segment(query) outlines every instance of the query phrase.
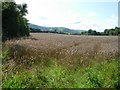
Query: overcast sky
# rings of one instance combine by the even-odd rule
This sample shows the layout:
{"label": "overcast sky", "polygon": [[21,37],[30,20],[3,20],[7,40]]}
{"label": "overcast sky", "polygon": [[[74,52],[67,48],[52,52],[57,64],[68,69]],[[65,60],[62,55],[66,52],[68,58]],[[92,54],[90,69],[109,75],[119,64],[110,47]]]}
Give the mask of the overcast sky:
{"label": "overcast sky", "polygon": [[26,16],[30,23],[36,24],[41,26],[58,27],[65,27],[73,29],[80,29],[84,30],[93,29],[99,31],[104,31],[104,29],[115,28],[113,27],[118,26],[118,4],[117,0],[111,0],[111,2],[106,0],[106,2],[98,2],[85,0],[84,1],[83,3],[81,0],[15,0],[17,4],[26,3],[28,4],[28,13],[30,13]]}

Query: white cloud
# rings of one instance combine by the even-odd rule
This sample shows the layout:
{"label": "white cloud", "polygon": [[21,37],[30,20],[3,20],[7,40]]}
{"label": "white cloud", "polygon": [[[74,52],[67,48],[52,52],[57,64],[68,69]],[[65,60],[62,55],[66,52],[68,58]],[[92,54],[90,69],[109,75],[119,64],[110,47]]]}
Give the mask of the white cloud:
{"label": "white cloud", "polygon": [[113,14],[113,15],[110,16],[108,20],[104,23],[103,22],[103,27],[108,28],[108,29],[113,28],[117,26],[118,26],[118,17]]}
{"label": "white cloud", "polygon": [[88,16],[96,16],[96,12],[90,11],[88,14]]}
{"label": "white cloud", "polygon": [[31,0],[30,1],[28,0],[14,0],[18,2],[16,3],[23,3],[23,2],[28,4],[28,9],[29,13],[26,17],[29,19],[30,23],[39,24],[37,25],[46,26],[51,26],[66,27],[74,29],[81,29],[85,30],[92,29],[99,31],[104,31],[104,29],[109,28],[114,28],[117,24],[118,18],[114,14],[109,17],[109,19],[104,22],[100,22],[95,19],[95,16],[96,18],[98,14],[95,12],[91,10],[92,11],[88,11],[87,15],[83,15],[79,12],[75,12],[71,11],[71,9],[69,3],[73,3],[69,1],[71,0],[54,0],[54,2],[50,0],[33,0],[35,1]]}
{"label": "white cloud", "polygon": [[80,18],[80,16],[78,20],[75,21],[79,22],[80,21],[80,23],[74,23],[69,27],[75,29],[79,29],[86,30],[91,29],[102,32],[103,31],[106,29],[115,28],[118,24],[118,17],[113,14],[114,15],[112,15],[108,18],[109,19],[104,21],[106,22],[102,22],[102,23],[94,19],[90,18],[83,18],[82,16],[80,20]]}

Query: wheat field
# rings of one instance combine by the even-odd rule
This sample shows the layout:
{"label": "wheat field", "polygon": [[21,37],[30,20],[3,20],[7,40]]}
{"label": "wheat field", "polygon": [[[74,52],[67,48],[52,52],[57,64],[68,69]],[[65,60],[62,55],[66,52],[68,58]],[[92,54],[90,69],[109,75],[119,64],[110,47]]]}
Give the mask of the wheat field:
{"label": "wheat field", "polygon": [[[83,80],[83,82],[75,80],[73,80],[77,77],[73,75],[73,72],[78,73],[76,70],[78,70],[80,74],[83,71],[79,71],[81,66],[86,67],[85,69],[84,67],[85,71],[87,67],[96,67],[93,65],[97,65],[97,63],[102,63],[104,61],[109,62],[105,64],[109,69],[115,65],[111,65],[113,64],[108,65],[108,63],[113,61],[117,59],[118,57],[118,37],[116,36],[94,36],[74,35],[64,35],[60,34],[44,33],[31,33],[30,37],[11,40],[6,41],[3,45],[3,82],[5,82],[5,84],[3,84],[3,87],[11,87],[11,83],[14,87],[18,87],[14,85],[21,85],[21,87],[64,87],[66,86],[61,83],[69,82],[65,85],[68,87],[83,87],[108,87],[117,87],[116,83],[115,82],[113,83],[112,81],[108,82],[107,84],[104,84],[107,86],[102,85],[100,80],[99,84],[96,80],[94,83],[90,83],[94,81],[94,80],[87,84],[84,82],[88,76]],[[20,82],[21,81],[22,83],[22,79],[17,82],[13,79],[10,78],[16,76],[23,75],[24,79],[27,80],[25,75],[28,75],[23,72],[27,71],[28,74],[36,76],[40,76],[42,75],[37,72],[41,72],[40,71],[44,74],[44,78],[47,78],[47,82],[42,79],[40,78],[32,78],[36,80],[35,82],[30,81],[30,85],[27,86],[26,81],[23,80],[25,82],[22,86]],[[103,78],[106,77],[105,79],[106,81],[102,82],[103,83],[107,82],[108,79],[106,79],[109,76],[102,76],[103,74],[100,74]],[[65,74],[65,73],[63,71],[65,70],[69,71],[70,75]],[[98,70],[100,66],[97,66],[96,72],[100,71]],[[42,85],[39,80],[42,80],[41,82],[44,82],[44,85]],[[61,70],[60,66],[66,68],[62,70]],[[93,64],[90,63],[94,61],[98,62]],[[66,77],[64,82],[64,80],[61,79],[64,79],[61,75]],[[14,84],[9,81],[9,80],[13,80]],[[71,77],[73,81],[68,81]],[[51,70],[57,70],[54,72],[55,71],[48,72]],[[111,68],[116,70],[117,67],[113,67],[115,68]],[[111,73],[112,76],[113,74],[110,70],[110,72],[107,73]],[[53,83],[50,78],[55,81]],[[6,83],[10,83],[9,85],[5,85]],[[37,73],[37,74],[32,72],[36,71]],[[73,86],[71,85],[74,81],[75,85],[73,83]],[[80,84],[80,82],[84,83],[86,84]],[[62,71],[63,72],[65,75],[62,75]],[[60,80],[56,79],[57,76]],[[54,73],[56,76],[53,77]],[[104,70],[108,70],[109,71],[108,68]],[[109,84],[111,82],[114,84]],[[117,81],[116,79],[116,75],[115,81]],[[70,76],[71,74],[73,77]],[[98,75],[98,73],[97,74],[94,75]],[[72,72],[70,71],[73,70]],[[101,73],[103,72],[102,70]],[[48,76],[51,75],[53,76]]]}
{"label": "wheat field", "polygon": [[52,57],[54,58],[63,60],[66,59],[68,60],[75,59],[80,56],[82,55],[83,59],[90,58],[86,56],[92,56],[94,58],[99,58],[97,59],[104,58],[109,58],[115,56],[118,52],[118,37],[116,36],[91,36],[67,35],[54,34],[38,33],[31,33],[31,36],[28,38],[22,38],[18,40],[11,40],[6,42],[5,45],[10,46],[13,50],[14,56],[17,56],[15,57],[22,55],[20,56],[28,55],[29,52],[29,56],[36,58],[39,57],[43,58],[44,57]]}

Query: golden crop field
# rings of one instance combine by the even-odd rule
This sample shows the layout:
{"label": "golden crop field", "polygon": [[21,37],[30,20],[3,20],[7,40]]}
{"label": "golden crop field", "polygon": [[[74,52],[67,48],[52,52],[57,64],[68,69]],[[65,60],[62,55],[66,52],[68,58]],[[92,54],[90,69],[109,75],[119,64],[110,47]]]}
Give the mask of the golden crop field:
{"label": "golden crop field", "polygon": [[[110,75],[107,75],[108,73],[112,73],[111,71],[109,72],[105,71],[101,71],[101,78],[99,76],[100,81],[100,83],[99,80],[94,82],[95,83],[91,83],[92,81],[89,82],[92,84],[88,84],[84,82],[86,79],[83,80],[83,82],[74,80],[76,78],[73,74],[73,72],[77,73],[79,72],[77,71],[82,70],[79,68],[88,67],[94,67],[98,63],[106,61],[107,62],[111,62],[117,59],[118,55],[118,37],[116,36],[94,36],[74,35],[64,35],[60,34],[44,33],[31,33],[31,37],[11,40],[6,41],[3,45],[3,53],[4,57],[3,64],[4,68],[3,69],[4,75],[7,75],[7,76],[4,76],[3,81],[8,83],[9,82],[5,78],[9,77],[8,78],[8,80],[15,75],[19,76],[22,72],[23,78],[24,76],[22,71],[27,70],[30,75],[34,74],[36,76],[41,76],[37,74],[40,70],[44,75],[44,78],[46,78],[48,82],[46,82],[43,80],[44,84],[43,86],[38,79],[42,80],[42,79],[38,78],[37,79],[33,78],[33,79],[37,80],[34,82],[30,81],[31,84],[27,86],[25,82],[22,87],[24,86],[29,87],[36,82],[38,84],[36,84],[31,87],[65,87],[65,85],[62,85],[62,81],[64,84],[66,81],[66,86],[69,87],[83,87],[81,88],[88,87],[114,87],[116,88],[117,86],[115,82],[112,82],[109,77],[109,79],[106,78]],[[72,74],[71,72],[69,72],[69,74],[74,76],[74,77],[64,75],[61,74],[62,72],[60,68],[58,68],[59,66],[64,67],[63,71],[66,70],[68,71],[73,70]],[[103,69],[110,71],[108,70],[113,67],[109,65],[106,62],[106,66],[107,66],[107,64],[109,69],[105,69],[103,65]],[[66,78],[64,82],[64,79],[63,81],[61,75],[67,77]],[[51,73],[48,71],[53,70],[54,70],[55,67],[57,71],[53,72],[51,71]],[[97,72],[98,72],[101,66],[98,66],[96,73]],[[30,73],[36,70],[38,70],[37,73],[31,73],[33,74]],[[48,74],[53,75],[55,74],[55,76],[49,76],[47,77]],[[107,80],[110,80],[113,84],[109,83]],[[42,72],[41,70],[47,70],[46,72]],[[71,77],[73,81],[68,81]],[[107,83],[102,85],[101,82],[103,80],[102,84],[103,83],[107,82]],[[7,85],[2,85],[5,87],[10,87]],[[95,61],[96,63],[92,64],[91,63],[91,62]],[[105,76],[102,72],[106,73],[107,76]],[[50,78],[55,81],[53,83]],[[104,77],[106,81],[104,81],[102,78]],[[76,83],[75,85],[71,85],[72,83]],[[9,71],[6,74],[5,70]],[[80,71],[81,74],[84,71]],[[56,79],[57,76],[60,79]],[[17,83],[21,83],[19,81],[19,79]],[[85,83],[81,84],[77,82]],[[88,76],[84,77],[83,78],[87,78]],[[54,73],[59,73],[57,75]],[[54,66],[52,68],[51,64],[52,65]],[[99,85],[98,83],[98,82],[101,84]],[[13,83],[13,87],[15,87],[14,85]],[[98,85],[99,86],[96,86],[94,85]],[[117,81],[117,79],[114,80]],[[115,68],[114,66],[113,69]],[[13,81],[14,83],[14,78]],[[38,80],[39,82],[36,81]],[[115,83],[116,87],[114,84]]]}
{"label": "golden crop field", "polygon": [[[118,51],[118,37],[116,36],[88,36],[70,35],[65,35],[55,34],[37,33],[31,33],[31,37],[27,38],[28,39],[11,40],[6,42],[6,43],[8,46],[13,45],[11,46],[16,46],[15,48],[17,52],[17,48],[18,49],[18,53],[21,54],[25,55],[25,51],[21,51],[20,53],[19,49],[22,50],[20,47],[19,46],[23,47],[24,47],[27,52],[27,49],[31,50],[35,53],[29,52],[32,55],[30,56],[49,57],[53,57],[61,59],[66,59],[75,58],[80,55],[84,55],[87,59],[87,54],[91,54],[94,57],[104,58],[106,57],[108,58],[114,56]],[[18,45],[19,45],[18,47],[17,46]]]}

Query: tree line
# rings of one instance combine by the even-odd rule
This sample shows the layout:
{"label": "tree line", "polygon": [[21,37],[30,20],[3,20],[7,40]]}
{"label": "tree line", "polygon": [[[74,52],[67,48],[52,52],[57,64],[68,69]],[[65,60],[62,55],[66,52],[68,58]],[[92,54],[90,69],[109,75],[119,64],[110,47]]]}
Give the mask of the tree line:
{"label": "tree line", "polygon": [[120,27],[115,27],[115,29],[105,29],[104,32],[105,35],[119,35],[120,33]]}
{"label": "tree line", "polygon": [[29,30],[28,21],[24,16],[28,13],[27,8],[27,4],[17,4],[14,2],[3,2],[2,5],[2,39],[3,41],[9,39],[19,37],[25,36],[29,36]]}
{"label": "tree line", "polygon": [[[79,34],[80,33],[71,34],[74,35],[99,35],[112,36],[118,36],[120,33],[120,28],[119,27],[115,27],[115,29],[105,29],[104,32],[98,32],[95,30],[90,29],[87,31],[82,32]],[[70,33],[60,31],[59,33],[56,29],[52,31],[43,31],[40,29],[34,28],[30,28],[30,32],[35,33],[51,33],[64,34],[68,34],[69,36]]]}
{"label": "tree line", "polygon": [[30,32],[33,33],[51,33],[64,34],[69,34],[67,32],[59,31],[56,30],[56,29],[49,31],[51,30],[44,31],[40,29],[34,28],[30,28]]}
{"label": "tree line", "polygon": [[110,29],[105,29],[104,32],[98,32],[95,30],[90,29],[87,31],[81,33],[81,35],[101,35],[114,36],[118,36],[120,33],[120,27],[116,27],[113,29],[114,28]]}

